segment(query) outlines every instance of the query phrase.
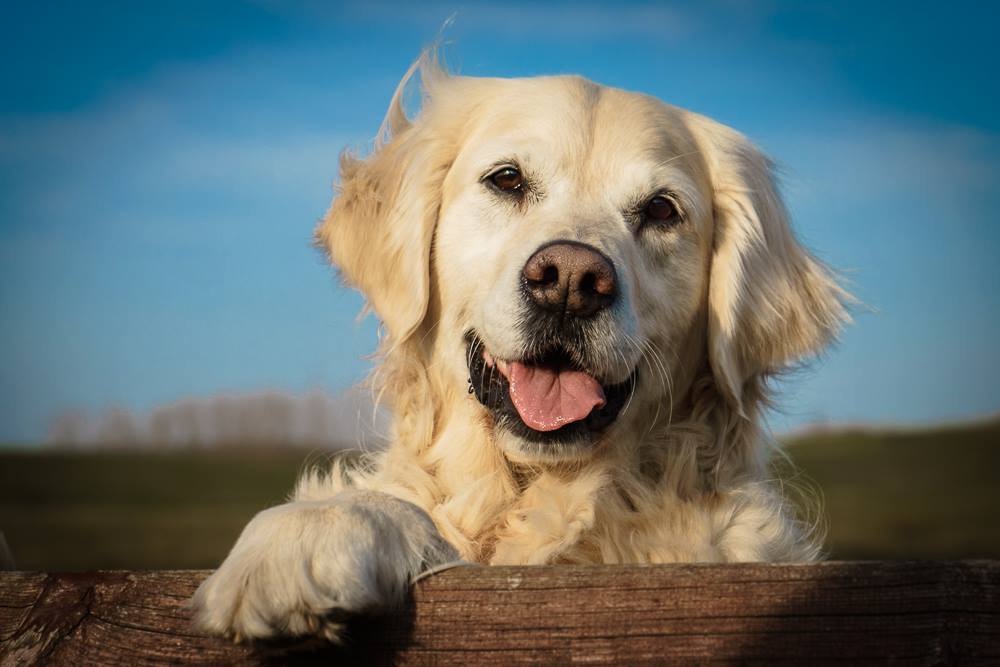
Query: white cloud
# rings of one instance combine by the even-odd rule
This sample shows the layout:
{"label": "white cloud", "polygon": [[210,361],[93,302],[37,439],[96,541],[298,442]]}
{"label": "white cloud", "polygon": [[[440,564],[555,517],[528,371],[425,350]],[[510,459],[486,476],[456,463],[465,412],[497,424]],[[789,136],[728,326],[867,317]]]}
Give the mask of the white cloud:
{"label": "white cloud", "polygon": [[971,128],[921,125],[896,118],[856,118],[816,124],[809,132],[776,130],[768,146],[786,169],[792,196],[806,200],[836,196],[861,201],[907,195],[931,202],[947,197],[994,192],[1000,183],[1000,136]]}
{"label": "white cloud", "polygon": [[338,158],[341,151],[353,143],[347,137],[331,134],[290,133],[263,138],[245,137],[189,141],[166,148],[159,166],[163,176],[180,189],[195,184],[244,190],[266,188],[277,189],[286,193],[290,190],[316,192],[318,187],[329,188],[337,172]]}

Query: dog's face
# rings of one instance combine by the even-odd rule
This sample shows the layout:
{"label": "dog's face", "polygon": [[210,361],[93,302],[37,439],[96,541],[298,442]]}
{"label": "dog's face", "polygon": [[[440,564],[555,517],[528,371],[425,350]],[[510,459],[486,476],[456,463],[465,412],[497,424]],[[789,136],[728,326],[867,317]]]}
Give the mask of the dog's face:
{"label": "dog's face", "polygon": [[711,243],[711,188],[695,143],[671,109],[650,99],[569,79],[531,79],[496,82],[482,112],[472,119],[445,180],[434,245],[434,281],[441,298],[441,329],[464,337],[450,343],[463,351],[461,367],[455,364],[455,381],[470,380],[473,394],[492,415],[497,442],[511,458],[522,459],[585,456],[619,419],[640,411],[628,403],[642,403],[648,394],[666,390],[668,350],[677,349],[692,326],[704,297]]}
{"label": "dog's face", "polygon": [[683,397],[697,373],[710,368],[721,393],[739,411],[744,382],[819,347],[843,316],[836,286],[791,236],[765,161],[741,136],[708,120],[641,95],[602,87],[575,77],[503,80],[438,77],[420,119],[411,124],[391,109],[396,137],[367,161],[345,164],[343,190],[318,233],[347,278],[365,291],[397,342],[418,337],[444,395],[472,402],[507,458],[523,462],[558,461],[591,456],[623,435],[647,429],[661,406],[666,414]]}

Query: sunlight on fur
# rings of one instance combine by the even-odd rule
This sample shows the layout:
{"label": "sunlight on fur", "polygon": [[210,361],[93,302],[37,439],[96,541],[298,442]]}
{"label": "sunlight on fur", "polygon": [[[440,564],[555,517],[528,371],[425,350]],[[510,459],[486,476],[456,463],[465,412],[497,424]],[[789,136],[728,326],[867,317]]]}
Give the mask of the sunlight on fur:
{"label": "sunlight on fur", "polygon": [[[346,615],[392,607],[419,572],[456,559],[482,564],[653,563],[816,560],[822,544],[813,521],[797,518],[771,465],[773,445],[761,429],[770,378],[821,351],[848,320],[850,297],[794,237],[768,161],[745,137],[718,123],[651,98],[567,76],[512,80],[453,76],[426,53],[400,82],[370,156],[343,155],[338,192],[315,237],[349,284],[362,291],[385,327],[372,386],[393,413],[389,448],[357,464],[310,470],[299,480],[289,503],[255,517],[221,567],[199,590],[194,601],[202,629],[239,638],[318,633],[337,641]],[[424,96],[419,114],[408,119],[401,103],[408,85],[418,75]]]}

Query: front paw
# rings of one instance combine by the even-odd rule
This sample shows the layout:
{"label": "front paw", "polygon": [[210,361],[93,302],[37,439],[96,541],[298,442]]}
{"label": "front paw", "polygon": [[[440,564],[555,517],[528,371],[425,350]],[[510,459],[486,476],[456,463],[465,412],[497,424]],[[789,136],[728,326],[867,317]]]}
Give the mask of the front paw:
{"label": "front paw", "polygon": [[339,642],[347,616],[388,610],[402,602],[412,579],[426,568],[459,559],[456,550],[440,536],[428,515],[416,506],[389,495],[370,491],[349,490],[323,501],[293,502],[263,511],[250,522],[219,569],[201,584],[192,601],[195,611],[195,623],[201,630],[237,639],[318,634]]}

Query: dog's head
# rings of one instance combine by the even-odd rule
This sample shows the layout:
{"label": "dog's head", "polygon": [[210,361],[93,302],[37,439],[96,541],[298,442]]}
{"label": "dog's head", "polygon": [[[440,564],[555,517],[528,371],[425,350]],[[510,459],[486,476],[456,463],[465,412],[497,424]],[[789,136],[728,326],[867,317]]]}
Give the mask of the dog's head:
{"label": "dog's head", "polygon": [[589,456],[623,432],[643,430],[684,401],[697,377],[710,375],[721,399],[735,412],[744,413],[747,385],[821,349],[844,320],[843,294],[824,268],[801,247],[792,234],[766,158],[741,135],[717,123],[646,96],[604,87],[574,76],[511,80],[452,77],[424,62],[425,103],[417,119],[408,121],[401,108],[402,82],[387,115],[384,138],[367,159],[343,158],[341,190],[316,234],[347,281],[363,291],[388,330],[390,348],[423,357],[423,368],[435,378],[420,387],[452,397],[438,403],[438,410],[474,409],[508,458],[527,462],[565,460]]}

